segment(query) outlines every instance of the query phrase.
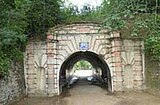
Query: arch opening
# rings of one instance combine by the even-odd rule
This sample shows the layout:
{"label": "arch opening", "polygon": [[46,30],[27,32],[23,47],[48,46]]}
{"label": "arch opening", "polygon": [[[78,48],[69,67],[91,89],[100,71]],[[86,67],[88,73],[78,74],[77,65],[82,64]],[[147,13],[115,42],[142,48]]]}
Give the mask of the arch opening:
{"label": "arch opening", "polygon": [[63,63],[60,69],[59,76],[59,94],[63,92],[63,88],[64,88],[68,85],[68,81],[75,71],[76,70],[74,70],[77,63],[81,62],[85,62],[91,65],[87,68],[92,70],[92,76],[93,76],[106,87],[109,92],[111,92],[112,91],[111,78],[110,70],[107,64],[102,56],[95,53],[89,51],[85,51],[85,52],[80,51],[75,53],[74,53],[67,58]]}
{"label": "arch opening", "polygon": [[91,63],[85,60],[79,60],[81,61],[77,61],[74,65],[72,69],[72,71],[70,71],[71,75],[73,76],[82,77],[80,78],[92,76],[94,71],[94,69]]}

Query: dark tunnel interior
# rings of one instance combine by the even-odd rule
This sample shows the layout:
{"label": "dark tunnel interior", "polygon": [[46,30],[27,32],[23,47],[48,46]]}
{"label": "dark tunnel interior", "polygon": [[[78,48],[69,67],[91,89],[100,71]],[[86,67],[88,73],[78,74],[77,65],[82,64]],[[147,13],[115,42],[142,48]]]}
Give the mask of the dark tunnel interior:
{"label": "dark tunnel interior", "polygon": [[106,85],[108,91],[111,91],[111,79],[110,70],[107,64],[101,55],[99,55],[95,53],[88,51],[86,51],[84,52],[81,51],[79,52],[74,53],[67,58],[63,63],[60,70],[59,80],[59,84],[60,88],[62,88],[66,82],[67,77],[66,76],[66,70],[71,70],[76,62],[80,61],[81,60],[85,60],[89,62],[95,69],[100,68],[101,70],[102,75],[100,77],[102,81],[100,81],[104,83],[104,85]]}

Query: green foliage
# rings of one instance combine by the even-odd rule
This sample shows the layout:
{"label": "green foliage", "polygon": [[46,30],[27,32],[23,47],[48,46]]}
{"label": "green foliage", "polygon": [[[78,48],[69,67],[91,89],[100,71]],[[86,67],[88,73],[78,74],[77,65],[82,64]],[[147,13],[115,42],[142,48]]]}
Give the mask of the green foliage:
{"label": "green foliage", "polygon": [[9,63],[10,65],[10,60],[7,56],[7,55],[0,51],[0,77],[2,77],[8,75]]}
{"label": "green foliage", "polygon": [[121,30],[119,31],[126,29],[132,29],[128,31],[132,31],[131,34],[132,35],[138,35],[138,30],[140,30],[142,28],[146,28],[146,23],[147,25],[145,18],[143,18],[143,14],[142,14],[146,9],[146,8],[143,3],[145,2],[142,0],[120,0],[106,0],[109,2],[104,2],[104,8],[109,8],[107,9],[106,10],[106,18],[104,22],[103,23],[103,27],[104,27],[112,31],[115,30]]}
{"label": "green foliage", "polygon": [[78,61],[74,66],[75,69],[78,70],[89,70],[92,66],[88,61],[80,60],[82,61]]}
{"label": "green foliage", "polygon": [[150,57],[154,60],[160,60],[160,15],[156,14],[158,15],[152,15],[151,20],[150,18],[148,26],[150,27],[148,31],[148,36],[145,40],[145,48],[147,49],[145,49],[147,53],[147,55],[152,56]]}
{"label": "green foliage", "polygon": [[147,55],[151,55],[153,60],[160,60],[160,37],[153,37],[151,36],[145,40],[145,43],[146,49],[145,49],[147,53]]}
{"label": "green foliage", "polygon": [[80,22],[90,21],[95,22],[100,22],[105,19],[103,12],[101,8],[102,7],[94,7],[90,6],[92,5],[86,4],[81,8],[83,9],[81,9],[76,6],[72,4],[70,4],[69,7],[64,7],[63,10],[63,16],[65,20],[65,23]]}
{"label": "green foliage", "polygon": [[12,61],[23,60],[23,55],[22,51],[24,50],[26,41],[28,36],[32,35],[33,36],[37,35],[41,36],[51,27],[61,22],[62,18],[61,20],[60,0],[11,0],[1,0],[0,3],[0,52],[0,77],[8,75],[8,71]]}
{"label": "green foliage", "polygon": [[8,70],[13,59],[14,60],[21,60],[22,58],[22,48],[24,45],[26,40],[26,36],[24,34],[25,29],[27,25],[26,21],[25,20],[25,16],[22,10],[19,9],[15,1],[13,0],[11,1],[7,0],[3,0],[0,2],[0,6],[2,7],[0,10],[0,45],[0,76],[4,76],[8,75]]}
{"label": "green foliage", "polygon": [[145,50],[147,54],[149,54],[152,59],[160,59],[160,33],[160,14],[159,16],[160,11],[159,6],[160,8],[160,2],[157,0],[105,0],[103,4],[103,10],[107,11],[106,12],[106,18],[103,23],[103,26],[111,31],[116,30],[120,31],[122,34],[122,36],[132,37],[132,36],[136,37],[140,37],[145,39]]}
{"label": "green foliage", "polygon": [[27,23],[29,24],[27,28],[27,30],[26,30],[29,35],[41,35],[46,33],[49,28],[54,26],[62,22],[60,21],[62,20],[60,16],[61,15],[60,4],[60,0],[32,0],[34,1],[30,1],[30,6],[26,14],[27,18]]}

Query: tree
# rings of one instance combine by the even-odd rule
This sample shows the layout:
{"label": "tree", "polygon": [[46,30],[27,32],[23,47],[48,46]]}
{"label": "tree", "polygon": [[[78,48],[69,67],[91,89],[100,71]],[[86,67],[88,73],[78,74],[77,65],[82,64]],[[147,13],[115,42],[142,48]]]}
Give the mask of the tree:
{"label": "tree", "polygon": [[160,42],[159,44],[160,38],[160,17],[159,12],[160,2],[157,0],[108,0],[103,2],[103,10],[106,10],[106,18],[104,22],[103,21],[103,26],[111,31],[116,30],[121,32],[123,36],[134,37],[139,37],[144,38],[145,42],[145,50],[147,54],[149,54],[152,59],[155,59],[160,60]]}
{"label": "tree", "polygon": [[27,34],[32,35],[41,35],[46,33],[49,28],[54,26],[60,23],[61,23],[62,20],[61,15],[60,4],[60,0],[34,0],[30,3],[31,5],[29,9],[26,14],[27,18],[27,23],[29,24],[26,30]]}
{"label": "tree", "polygon": [[25,26],[26,28],[27,24],[25,20],[25,16],[23,12],[23,10],[22,12],[16,3],[16,0],[1,0],[0,5],[1,6],[0,13],[0,76],[4,76],[8,74],[8,70],[10,66],[11,61],[15,59],[20,60],[18,59],[22,58],[22,53],[21,53],[24,42],[25,44],[26,37],[24,34]]}
{"label": "tree", "polygon": [[61,22],[61,10],[60,5],[61,1],[59,0],[10,0],[1,0],[0,3],[0,52],[0,76],[6,76],[8,73],[9,68],[11,64],[14,60],[19,61],[19,60],[23,60],[23,55],[22,51],[24,50],[26,41],[27,41],[28,36],[33,35],[37,35],[41,36],[51,27]]}
{"label": "tree", "polygon": [[77,62],[74,66],[75,69],[78,70],[89,70],[92,66],[89,62],[84,60],[81,60]]}
{"label": "tree", "polygon": [[81,9],[76,6],[72,4],[71,4],[67,7],[64,6],[63,11],[64,14],[63,15],[65,18],[65,23],[79,22],[83,21],[82,22],[86,21],[101,22],[104,18],[104,16],[100,7],[98,6],[95,8],[93,7],[89,4],[85,4]]}

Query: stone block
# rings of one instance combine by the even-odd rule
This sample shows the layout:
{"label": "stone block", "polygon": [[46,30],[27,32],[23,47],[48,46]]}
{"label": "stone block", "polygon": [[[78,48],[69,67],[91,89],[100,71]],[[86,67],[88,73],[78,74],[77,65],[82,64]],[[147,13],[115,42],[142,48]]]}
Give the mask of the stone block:
{"label": "stone block", "polygon": [[51,79],[53,83],[54,77],[54,72],[53,71],[48,74],[48,78],[50,81]]}
{"label": "stone block", "polygon": [[142,76],[142,70],[134,70],[133,72],[134,76]]}
{"label": "stone block", "polygon": [[113,62],[121,62],[121,57],[119,56],[115,56],[117,57],[113,57]]}
{"label": "stone block", "polygon": [[30,79],[31,81],[35,81],[36,77],[36,74],[34,73],[30,74],[29,73],[26,77],[28,82]]}
{"label": "stone block", "polygon": [[32,49],[28,49],[27,52],[27,54],[34,54],[34,50]]}
{"label": "stone block", "polygon": [[142,66],[142,62],[136,62],[135,61],[134,66]]}
{"label": "stone block", "polygon": [[116,46],[121,46],[121,41],[117,40],[116,40],[112,43],[114,43],[113,47]]}
{"label": "stone block", "polygon": [[142,56],[136,56],[135,59],[137,61],[141,61],[142,60]]}
{"label": "stone block", "polygon": [[115,38],[120,37],[120,33],[118,32],[112,32],[111,35],[112,38]]}
{"label": "stone block", "polygon": [[28,64],[26,68],[28,69],[26,70],[34,70],[35,69],[34,64]]}
{"label": "stone block", "polygon": [[29,59],[34,59],[34,54],[25,54],[27,55],[26,57],[27,61]]}
{"label": "stone block", "polygon": [[27,72],[27,74],[34,74],[34,69],[28,69]]}
{"label": "stone block", "polygon": [[53,48],[53,43],[47,43],[47,49]]}
{"label": "stone block", "polygon": [[77,33],[77,31],[75,29],[68,32],[69,33],[74,34],[72,33]]}
{"label": "stone block", "polygon": [[78,33],[91,33],[91,29],[88,27],[78,27],[76,31]]}
{"label": "stone block", "polygon": [[29,79],[28,77],[27,83],[28,87],[33,88],[35,88],[35,84],[34,86],[35,82],[33,78],[31,78]]}
{"label": "stone block", "polygon": [[111,50],[112,48],[112,52],[120,52],[121,51],[121,47],[112,47]]}
{"label": "stone block", "polygon": [[134,87],[138,88],[142,88],[143,84],[143,81],[141,80],[135,80],[134,83]]}
{"label": "stone block", "polygon": [[51,49],[47,49],[47,53],[55,53],[53,48]]}
{"label": "stone block", "polygon": [[137,81],[142,81],[143,80],[142,75],[136,75],[136,77],[135,75],[133,79]]}
{"label": "stone block", "polygon": [[27,92],[27,94],[31,96],[32,94],[32,96],[36,94],[35,93],[36,89],[31,87],[28,87]]}
{"label": "stone block", "polygon": [[115,83],[115,91],[123,91],[123,86],[121,81],[119,81]]}
{"label": "stone block", "polygon": [[108,30],[106,29],[101,29],[100,28],[99,33],[108,33]]}
{"label": "stone block", "polygon": [[115,67],[122,67],[122,63],[120,62],[115,62]]}
{"label": "stone block", "polygon": [[48,34],[47,37],[47,39],[51,40],[55,38],[54,37],[52,34]]}
{"label": "stone block", "polygon": [[48,91],[48,97],[51,97],[59,95],[54,91],[56,90],[51,89],[49,90]]}
{"label": "stone block", "polygon": [[122,67],[120,66],[118,67],[113,67],[115,68],[115,72],[120,72],[121,71],[122,73]]}
{"label": "stone block", "polygon": [[112,51],[112,57],[120,57],[121,53],[122,52],[118,52],[114,51],[113,53]]}
{"label": "stone block", "polygon": [[133,46],[122,46],[122,50],[125,51],[134,51],[135,50]]}
{"label": "stone block", "polygon": [[134,41],[125,39],[123,41],[123,46],[130,47],[134,47]]}
{"label": "stone block", "polygon": [[133,69],[138,71],[141,70],[142,72],[142,66],[133,66]]}
{"label": "stone block", "polygon": [[90,33],[98,33],[98,30],[92,29],[91,28]]}
{"label": "stone block", "polygon": [[134,46],[140,47],[141,43],[141,41],[135,41],[134,44]]}
{"label": "stone block", "polygon": [[119,76],[117,74],[114,80],[116,83],[119,82],[123,82],[122,76]]}
{"label": "stone block", "polygon": [[47,57],[53,57],[55,60],[55,56],[57,56],[53,53],[47,53]]}
{"label": "stone block", "polygon": [[48,79],[50,75],[50,78],[53,74],[54,76],[54,70],[53,69],[49,69],[48,72]]}
{"label": "stone block", "polygon": [[54,64],[49,64],[47,65],[48,71],[53,70],[54,66]]}
{"label": "stone block", "polygon": [[139,46],[134,46],[135,51],[140,51],[141,49],[141,47]]}

